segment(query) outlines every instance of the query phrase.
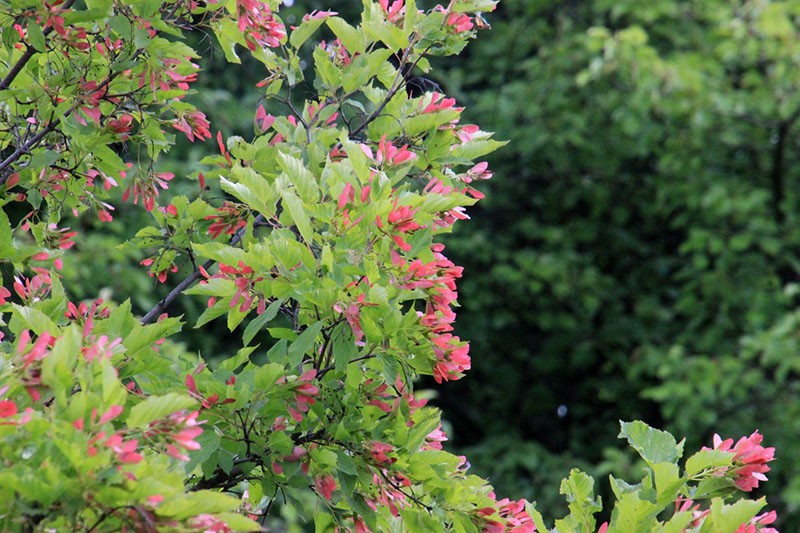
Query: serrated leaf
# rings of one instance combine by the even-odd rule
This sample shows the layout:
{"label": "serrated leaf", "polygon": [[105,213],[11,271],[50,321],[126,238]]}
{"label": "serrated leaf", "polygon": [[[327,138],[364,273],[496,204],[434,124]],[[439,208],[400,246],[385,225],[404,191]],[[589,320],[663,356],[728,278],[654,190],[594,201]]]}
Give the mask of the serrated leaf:
{"label": "serrated leaf", "polygon": [[232,181],[220,176],[220,185],[222,189],[237,198],[256,211],[270,217],[275,214],[275,203],[277,199],[273,185],[251,168],[236,166],[231,171],[231,176],[236,181]]}
{"label": "serrated leaf", "polygon": [[229,19],[221,19],[223,20],[214,27],[214,32],[222,48],[227,61],[231,63],[240,64],[241,61],[237,54],[235,49],[241,35],[235,22]]}
{"label": "serrated leaf", "polygon": [[245,250],[220,243],[204,243],[206,244],[193,243],[192,246],[196,256],[208,259],[212,259],[217,262],[233,266],[238,265],[239,261],[245,261],[247,257]]}
{"label": "serrated leaf", "polygon": [[729,465],[731,464],[734,453],[727,451],[712,449],[698,451],[686,460],[685,468],[686,475],[690,477],[695,475],[706,469]]}
{"label": "serrated leaf", "polygon": [[150,348],[159,340],[181,330],[181,320],[175,317],[171,317],[149,325],[136,327],[124,337],[123,343],[131,357],[135,357],[139,350]]}
{"label": "serrated leaf", "polygon": [[684,485],[685,480],[679,476],[678,465],[671,463],[664,462],[655,464],[651,466],[654,475],[657,501],[658,504],[662,506],[674,501],[680,488]]}
{"label": "serrated leaf", "polygon": [[227,524],[233,531],[246,532],[260,531],[263,529],[259,523],[238,513],[230,512],[217,513],[217,517]]}
{"label": "serrated leaf", "polygon": [[633,492],[625,494],[618,500],[612,513],[612,519],[609,525],[608,533],[628,533],[636,531],[652,531],[656,521],[656,515],[662,509],[655,504],[638,498],[638,493]]}
{"label": "serrated leaf", "polygon": [[57,335],[59,331],[58,326],[46,315],[41,311],[31,307],[23,306],[16,304],[12,304],[14,314],[12,320],[17,320],[23,324],[21,328],[12,327],[12,329],[29,329],[37,335],[48,333],[52,335]]}
{"label": "serrated leaf", "polygon": [[683,442],[677,443],[672,435],[666,432],[652,428],[640,421],[621,422],[621,431],[618,437],[627,439],[629,443],[649,465],[662,462],[677,463],[683,452]]}
{"label": "serrated leaf", "polygon": [[196,467],[204,462],[208,459],[216,452],[220,445],[221,439],[220,435],[213,431],[204,431],[194,439],[200,446],[199,450],[194,450],[189,453],[190,460],[185,464],[185,472],[192,472]]}
{"label": "serrated leaf", "polygon": [[80,353],[81,335],[76,327],[70,327],[65,330],[42,363],[41,377],[44,384],[52,388],[57,398],[71,389],[74,384],[73,369],[76,359]]}
{"label": "serrated leaf", "polygon": [[186,394],[169,393],[162,396],[152,396],[133,407],[126,421],[127,425],[132,428],[136,428],[143,427],[152,422],[173,413],[196,405],[197,401]]}
{"label": "serrated leaf", "polygon": [[[572,469],[568,478],[564,479],[560,486],[559,492],[566,497],[570,511],[571,522],[575,525],[583,526],[581,530],[594,531],[595,521],[593,514],[602,510],[599,499],[595,497],[593,489],[594,487],[594,481],[591,477],[577,469]],[[558,522],[556,526],[558,529]]]}
{"label": "serrated leaf", "polygon": [[740,526],[746,523],[754,517],[766,503],[765,497],[757,500],[752,500],[742,499],[730,505],[725,505],[720,498],[715,498],[711,501],[710,512],[701,530],[703,533],[707,532],[712,533],[725,533],[739,530]]}
{"label": "serrated leaf", "polygon": [[326,51],[320,47],[316,47],[313,52],[313,56],[317,81],[324,87],[331,91],[333,91],[341,85],[341,72],[332,62]]}
{"label": "serrated leaf", "polygon": [[298,195],[304,202],[313,203],[319,201],[319,187],[314,176],[306,167],[303,161],[292,156],[281,152],[279,154],[278,163],[289,179],[289,181],[294,187]]}

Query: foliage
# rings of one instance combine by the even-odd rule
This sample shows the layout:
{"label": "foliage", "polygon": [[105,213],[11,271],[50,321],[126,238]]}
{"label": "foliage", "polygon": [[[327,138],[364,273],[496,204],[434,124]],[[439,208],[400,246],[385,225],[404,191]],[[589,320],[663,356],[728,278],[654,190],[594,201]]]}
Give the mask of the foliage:
{"label": "foliage", "polygon": [[[11,290],[0,286],[3,331],[0,340],[0,519],[4,530],[116,531],[121,530],[251,531],[279,521],[276,514],[325,530],[544,531],[544,520],[526,500],[497,499],[488,482],[469,473],[466,458],[444,451],[440,412],[413,393],[416,376],[430,376],[438,383],[459,379],[470,368],[469,345],[452,333],[460,268],[445,256],[440,239],[482,195],[471,183],[491,177],[486,162],[475,162],[504,144],[476,126],[460,122],[462,109],[441,93],[407,91],[412,68],[428,71],[431,57],[456,55],[485,23],[479,13],[495,9],[493,0],[457,0],[420,11],[412,0],[365,2],[357,27],[330,11],[313,11],[288,30],[277,14],[277,2],[245,1],[42,2],[0,1],[2,126],[0,252]],[[646,462],[645,478],[634,486],[612,478],[617,501],[603,531],[665,528],[669,530],[767,530],[775,513],[758,514],[766,501],[739,498],[762,482],[774,455],[757,432],[736,442],[715,438],[714,450],[702,450],[678,467],[684,444],[640,422],[623,423],[621,434]],[[202,159],[203,170],[179,176],[159,166],[178,132],[192,142],[213,138],[207,116],[185,98],[198,75],[197,52],[184,40],[184,31],[199,28],[214,34],[227,60],[237,65],[244,49],[262,66],[261,96],[284,106],[286,116],[272,116],[263,105],[254,110],[255,136],[216,137],[216,147]],[[154,280],[172,287],[144,316],[135,315],[130,299],[75,301],[61,273],[83,231],[103,232],[119,206],[128,203],[152,217],[124,246],[149,254],[140,262]],[[211,367],[179,343],[184,321],[168,312],[174,300],[199,295],[208,303],[195,327],[220,319],[238,339],[234,354]],[[592,492],[592,479],[576,470],[561,485],[571,513],[555,523],[561,531],[592,531],[601,505]],[[299,50],[312,47],[314,94],[298,103],[296,92],[306,76]],[[200,185],[190,197],[177,183],[187,179]]]}
{"label": "foliage", "polygon": [[[507,178],[494,183],[469,225],[446,242],[453,257],[466,267],[458,330],[470,335],[476,357],[472,378],[445,388],[440,402],[454,425],[454,436],[472,449],[513,423],[518,441],[535,438],[553,453],[605,462],[604,470],[625,467],[629,460],[615,455],[613,421],[638,418],[688,436],[688,447],[696,447],[718,430],[737,435],[759,428],[780,451],[798,442],[796,321],[798,248],[797,145],[797,2],[527,2],[508,0],[491,16],[492,30],[466,51],[466,60],[441,77],[449,92],[468,104],[467,116],[515,141],[488,162],[496,173]],[[790,531],[798,528],[797,462],[787,455],[776,460],[773,484],[765,488]],[[521,468],[515,477],[496,485],[508,489],[528,472]],[[547,490],[539,486],[518,487],[531,495]],[[474,463],[478,471],[491,472],[495,465]],[[463,397],[474,398],[481,410],[471,409]],[[538,462],[559,463],[558,458],[541,458]]]}

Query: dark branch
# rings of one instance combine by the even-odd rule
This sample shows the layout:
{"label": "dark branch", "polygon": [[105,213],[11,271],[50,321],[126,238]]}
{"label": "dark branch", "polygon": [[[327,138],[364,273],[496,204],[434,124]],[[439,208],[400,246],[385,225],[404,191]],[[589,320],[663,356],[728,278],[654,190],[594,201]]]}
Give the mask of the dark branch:
{"label": "dark branch", "polygon": [[[202,272],[200,268],[196,268],[192,273],[175,287],[170,292],[167,296],[156,304],[147,314],[142,317],[141,321],[144,325],[151,323],[167,309],[177,297],[203,277]],[[237,231],[231,239],[229,245],[234,246],[240,242],[246,231],[246,226]],[[210,269],[217,261],[209,260],[201,267],[206,270]],[[264,215],[259,214],[253,222],[256,225],[263,223],[265,219]]]}

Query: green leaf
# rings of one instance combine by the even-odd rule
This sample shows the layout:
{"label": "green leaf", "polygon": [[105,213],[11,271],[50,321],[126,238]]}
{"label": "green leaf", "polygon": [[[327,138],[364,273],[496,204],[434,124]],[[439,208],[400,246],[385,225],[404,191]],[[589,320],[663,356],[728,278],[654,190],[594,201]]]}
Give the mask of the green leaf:
{"label": "green leaf", "polygon": [[57,398],[65,398],[74,385],[73,368],[80,353],[81,341],[81,334],[75,326],[66,329],[42,363],[42,382],[52,388]]}
{"label": "green leaf", "polygon": [[710,449],[697,452],[687,459],[685,467],[686,475],[690,477],[695,475],[706,469],[713,469],[719,467],[731,465],[734,454],[735,453],[721,450]]}
{"label": "green leaf", "polygon": [[231,511],[237,508],[240,503],[239,499],[227,495],[222,493],[210,490],[203,490],[179,495],[164,501],[158,506],[156,511],[158,515],[173,517],[177,519],[184,519],[196,515],[208,513],[209,514]]}
{"label": "green leaf", "polygon": [[191,472],[199,465],[203,463],[211,457],[219,448],[221,440],[221,436],[216,432],[210,429],[204,431],[194,439],[201,447],[197,450],[189,451],[190,460],[185,464],[185,472]]}
{"label": "green leaf", "polygon": [[213,26],[214,32],[218,40],[228,62],[238,64],[242,62],[237,54],[235,49],[237,44],[242,38],[236,23],[232,20],[225,18]]}
{"label": "green leaf", "polygon": [[480,140],[474,140],[467,143],[456,146],[452,149],[452,156],[457,157],[473,160],[495,151],[501,147],[507,144],[507,141],[497,141],[490,139],[482,139]]}
{"label": "green leaf", "polygon": [[34,21],[30,21],[27,25],[27,33],[28,41],[35,50],[39,52],[46,52],[46,41],[45,36],[40,25]]}
{"label": "green leaf", "polygon": [[636,531],[652,531],[656,522],[656,516],[661,508],[655,504],[647,501],[641,500],[638,493],[634,492],[624,494],[617,502],[612,513],[612,518],[608,528],[609,533],[628,533]]}
{"label": "green leaf", "polygon": [[195,329],[199,328],[217,318],[227,313],[230,308],[228,304],[225,300],[219,300],[211,307],[206,307],[197,320],[194,326]]}
{"label": "green leaf", "polygon": [[161,396],[152,396],[143,401],[132,408],[127,419],[127,426],[134,428],[143,427],[152,422],[173,413],[196,405],[197,401],[186,394],[171,393]]}
{"label": "green leaf", "polygon": [[685,480],[679,476],[678,465],[671,463],[664,462],[655,464],[651,466],[654,475],[656,491],[657,502],[660,506],[664,506],[674,501],[677,496],[680,489],[684,484]]}
{"label": "green leaf", "polygon": [[341,72],[332,62],[326,51],[320,47],[316,47],[313,52],[313,58],[318,82],[330,91],[336,90],[341,84]]}
{"label": "green leaf", "polygon": [[683,453],[683,442],[677,443],[672,435],[666,432],[652,428],[640,421],[621,422],[621,431],[618,437],[627,439],[629,443],[650,466],[656,463],[667,462],[676,463]]}
{"label": "green leaf", "polygon": [[289,346],[288,350],[289,364],[293,366],[299,365],[304,357],[314,345],[318,335],[321,331],[324,324],[321,320],[311,325],[296,338]]}
{"label": "green leaf", "polygon": [[279,165],[288,177],[289,181],[294,187],[300,199],[308,203],[314,203],[319,201],[319,187],[313,174],[309,171],[301,160],[290,155],[280,152],[278,160]]}
{"label": "green leaf", "polygon": [[715,498],[711,501],[710,512],[701,530],[704,533],[726,533],[738,530],[741,525],[746,523],[756,515],[766,503],[765,497],[757,500],[752,500],[742,499],[730,505],[725,505],[721,498]]}
{"label": "green leaf", "polygon": [[290,216],[307,245],[313,243],[313,233],[311,225],[311,221],[306,212],[306,209],[301,200],[291,190],[282,189],[280,192],[281,196]]}
{"label": "green leaf", "polygon": [[123,343],[131,357],[135,357],[140,350],[149,349],[158,341],[181,330],[181,323],[179,318],[171,317],[149,325],[136,327],[123,339]]}
{"label": "green leaf", "polygon": [[233,266],[237,266],[240,261],[246,262],[247,258],[247,254],[244,250],[220,243],[209,243],[203,244],[193,243],[192,247],[196,255],[208,259],[212,259],[217,262]]}
{"label": "green leaf", "polygon": [[297,49],[315,32],[324,21],[324,19],[309,19],[309,20],[302,22],[291,34],[289,41],[292,46]]}
{"label": "green leaf", "polygon": [[246,347],[238,350],[236,354],[232,357],[228,358],[221,362],[218,368],[221,370],[233,371],[244,363],[249,362],[250,355],[255,349],[255,347]]}
{"label": "green leaf", "polygon": [[494,10],[499,0],[458,0],[453,3],[453,12],[468,12],[472,13],[477,12],[486,12]]}
{"label": "green leaf", "polygon": [[362,25],[369,36],[384,43],[389,50],[393,52],[397,52],[406,48],[409,44],[410,29],[408,33],[402,29],[391,24],[385,21],[373,20]]}
{"label": "green leaf", "polygon": [[365,50],[366,45],[364,37],[359,30],[352,26],[340,17],[330,17],[325,21],[329,27],[344,46],[351,56],[357,54],[362,54]]}
{"label": "green leaf", "polygon": [[261,531],[262,529],[261,525],[257,522],[240,514],[232,512],[223,512],[216,515],[223,521],[234,531],[246,532]]}
{"label": "green leaf", "polygon": [[21,322],[21,327],[12,323],[12,330],[17,331],[24,329],[29,329],[37,335],[48,333],[52,335],[58,335],[59,327],[45,314],[37,309],[16,304],[12,304],[14,314],[12,320]]}
{"label": "green leaf", "polygon": [[3,210],[0,210],[0,256],[1,260],[9,260],[15,258],[17,255],[17,251],[13,243],[12,230],[9,219]]}
{"label": "green leaf", "polygon": [[263,329],[265,325],[274,319],[279,311],[283,301],[281,300],[276,300],[270,304],[264,312],[248,323],[248,324],[243,333],[243,342],[245,346],[249,345],[256,334]]}
{"label": "green leaf", "polygon": [[274,216],[276,210],[275,205],[277,198],[272,184],[250,167],[235,166],[231,171],[231,177],[235,179],[235,183],[220,176],[220,185],[222,189],[237,198],[256,211],[268,217]]}
{"label": "green leaf", "polygon": [[[564,479],[560,486],[559,492],[566,497],[571,515],[564,519],[570,527],[580,526],[580,531],[593,532],[596,522],[593,514],[602,510],[599,498],[596,498],[593,491],[594,481],[591,477],[577,469],[572,469],[568,478]],[[560,529],[558,520],[555,528]]]}

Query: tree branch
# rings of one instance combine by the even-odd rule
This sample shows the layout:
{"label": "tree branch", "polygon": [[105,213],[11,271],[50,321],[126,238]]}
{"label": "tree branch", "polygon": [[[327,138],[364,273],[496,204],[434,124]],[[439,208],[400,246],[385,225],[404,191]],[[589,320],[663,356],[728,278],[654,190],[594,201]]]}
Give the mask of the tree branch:
{"label": "tree branch", "polygon": [[[217,262],[213,260],[208,260],[200,268],[196,268],[190,275],[173,288],[167,296],[160,301],[146,314],[141,319],[141,324],[147,324],[151,323],[166,310],[173,301],[186,290],[203,277],[201,268],[207,270]],[[240,242],[246,231],[246,226],[238,230],[230,240],[229,245],[234,246]],[[264,222],[265,218],[262,214],[259,214],[252,224],[256,225]]]}
{"label": "tree branch", "polygon": [[[23,54],[0,83],[0,91],[7,89],[22,69],[33,56],[37,52],[34,48],[26,44],[26,49]],[[61,7],[62,11],[70,8],[74,2],[74,0],[67,0]],[[51,26],[44,29],[42,33],[46,37],[53,31],[53,27]]]}

